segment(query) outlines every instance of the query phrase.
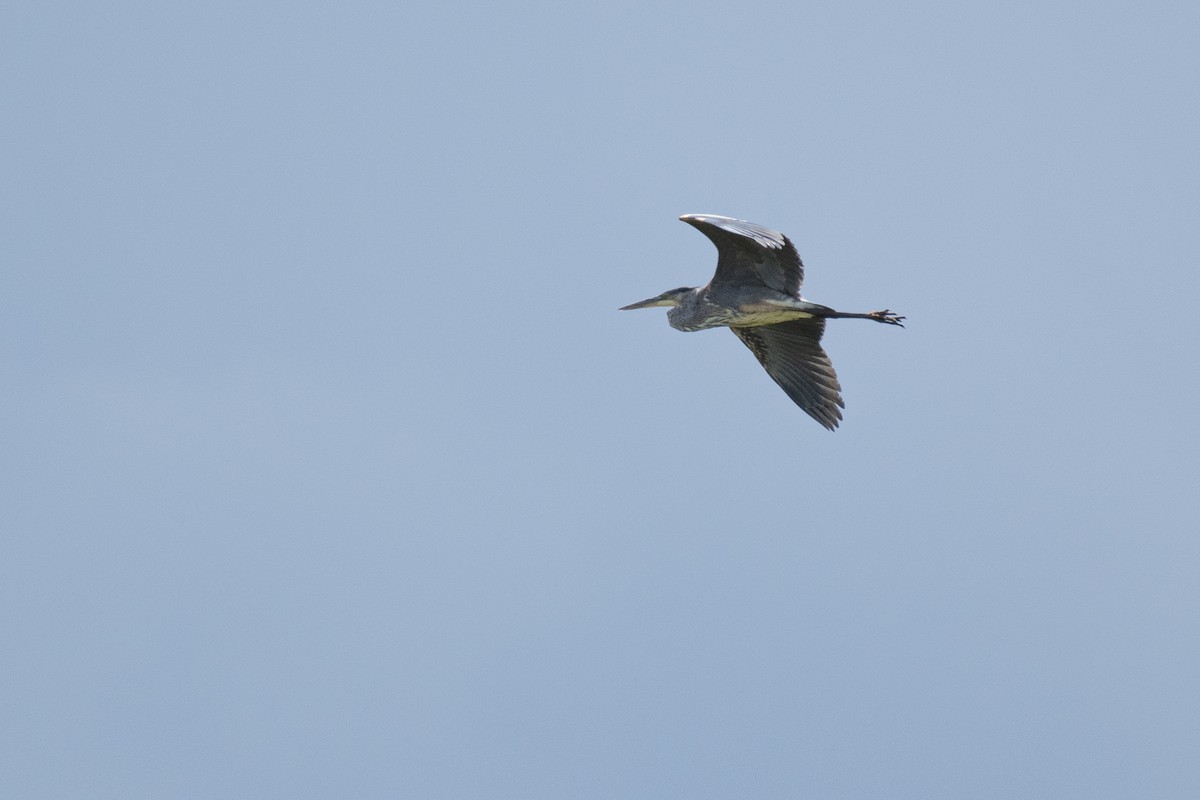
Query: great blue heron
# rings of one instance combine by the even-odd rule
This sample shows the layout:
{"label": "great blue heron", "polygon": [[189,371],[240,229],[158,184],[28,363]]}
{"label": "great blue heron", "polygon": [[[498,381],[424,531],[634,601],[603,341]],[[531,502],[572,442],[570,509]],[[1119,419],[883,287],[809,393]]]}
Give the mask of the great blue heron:
{"label": "great blue heron", "polygon": [[829,358],[820,344],[827,318],[860,318],[900,326],[905,318],[887,310],[864,313],[841,312],[803,299],[800,294],[804,266],[792,242],[781,233],[753,223],[717,215],[684,215],[679,219],[697,228],[716,245],[719,255],[715,273],[708,285],[697,288],[682,287],[619,309],[623,310],[667,306],[669,324],[678,330],[689,331],[728,326],[758,359],[767,372],[797,405],[830,431],[836,428],[842,418],[841,388]]}

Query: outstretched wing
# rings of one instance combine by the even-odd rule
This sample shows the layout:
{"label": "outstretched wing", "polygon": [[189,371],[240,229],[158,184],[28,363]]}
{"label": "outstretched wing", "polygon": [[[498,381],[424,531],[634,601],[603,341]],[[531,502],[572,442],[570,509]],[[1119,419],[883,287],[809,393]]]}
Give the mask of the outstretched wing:
{"label": "outstretched wing", "polygon": [[714,286],[746,287],[763,286],[794,297],[798,296],[803,277],[803,264],[793,244],[781,233],[753,223],[717,215],[685,215],[679,218],[704,233],[717,247],[719,255],[716,271],[712,282]]}
{"label": "outstretched wing", "polygon": [[798,406],[829,430],[835,429],[842,418],[841,408],[845,407],[840,392],[841,388],[829,357],[820,345],[825,326],[825,319],[815,318],[790,321],[772,325],[748,327],[730,327],[734,334],[746,344],[772,378]]}

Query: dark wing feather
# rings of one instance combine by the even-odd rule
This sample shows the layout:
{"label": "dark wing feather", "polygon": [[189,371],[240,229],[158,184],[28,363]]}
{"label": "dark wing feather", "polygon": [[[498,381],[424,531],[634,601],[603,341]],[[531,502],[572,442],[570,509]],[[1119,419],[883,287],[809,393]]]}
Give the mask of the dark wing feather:
{"label": "dark wing feather", "polygon": [[718,249],[719,258],[712,284],[739,287],[765,286],[771,289],[794,297],[798,296],[803,277],[803,264],[793,244],[781,233],[753,223],[715,215],[685,215],[680,218],[706,235]]}
{"label": "dark wing feather", "polygon": [[842,418],[841,408],[845,407],[840,392],[841,388],[829,357],[820,345],[825,326],[825,319],[816,318],[791,321],[772,325],[748,327],[731,327],[732,332],[753,352],[767,372],[797,405],[829,430],[835,429]]}

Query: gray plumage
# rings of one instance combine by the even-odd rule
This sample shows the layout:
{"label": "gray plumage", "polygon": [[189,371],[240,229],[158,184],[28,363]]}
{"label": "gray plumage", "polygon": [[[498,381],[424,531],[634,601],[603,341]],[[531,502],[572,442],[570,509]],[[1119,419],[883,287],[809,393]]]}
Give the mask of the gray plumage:
{"label": "gray plumage", "polygon": [[659,306],[669,307],[668,322],[678,330],[691,331],[727,326],[751,350],[767,372],[802,410],[833,431],[842,419],[841,388],[829,358],[820,344],[828,318],[861,318],[901,326],[904,318],[886,310],[866,313],[841,312],[803,299],[800,295],[804,266],[792,242],[779,232],[745,221],[714,215],[686,215],[679,218],[704,233],[718,249],[718,263],[712,280],[705,287],[676,289],[620,309],[627,310]]}

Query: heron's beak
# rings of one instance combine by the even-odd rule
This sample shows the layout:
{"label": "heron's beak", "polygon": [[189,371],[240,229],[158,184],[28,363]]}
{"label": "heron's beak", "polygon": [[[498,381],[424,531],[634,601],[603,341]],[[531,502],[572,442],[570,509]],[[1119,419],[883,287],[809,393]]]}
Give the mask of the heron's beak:
{"label": "heron's beak", "polygon": [[661,297],[663,296],[658,296],[635,303],[622,307],[617,310],[632,310],[655,307],[668,306],[672,304]]}

